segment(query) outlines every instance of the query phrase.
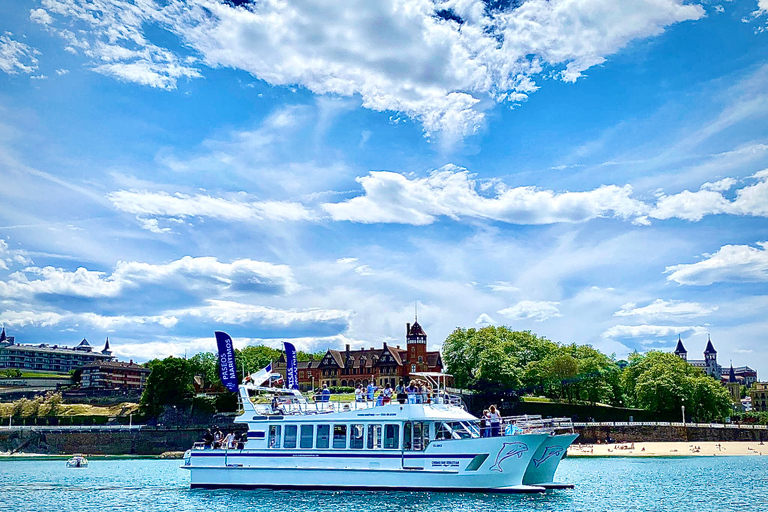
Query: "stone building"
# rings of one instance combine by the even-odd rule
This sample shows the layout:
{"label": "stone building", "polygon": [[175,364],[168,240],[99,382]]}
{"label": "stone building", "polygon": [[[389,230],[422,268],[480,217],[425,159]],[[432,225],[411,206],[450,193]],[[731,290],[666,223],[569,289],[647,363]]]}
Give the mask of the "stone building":
{"label": "stone building", "polygon": [[81,368],[81,389],[110,389],[135,390],[142,391],[145,386],[147,378],[152,371],[135,363],[132,360],[128,362],[106,361],[95,362],[84,366]]}
{"label": "stone building", "polygon": [[755,382],[749,392],[751,403],[752,411],[759,412],[768,411],[768,383],[762,382]]}
{"label": "stone building", "polygon": [[[298,375],[300,390],[306,390],[326,384],[330,387],[341,386],[355,387],[359,385],[367,386],[370,381],[379,387],[388,384],[394,387],[401,380],[408,382],[412,373],[429,371],[434,372],[442,371],[443,364],[439,351],[427,351],[427,335],[417,320],[413,324],[406,323],[406,348],[384,344],[381,348],[361,348],[354,351],[349,344],[342,350],[329,349],[320,361],[298,362]],[[285,359],[282,357],[273,367],[274,371],[285,376]]]}
{"label": "stone building", "polygon": [[4,327],[0,335],[0,368],[10,368],[57,372],[65,373],[87,364],[96,362],[109,361],[113,360],[108,337],[103,350],[96,352],[85,338],[75,347],[44,344],[35,345],[17,344],[14,338],[6,336]]}
{"label": "stone building", "polygon": [[684,347],[680,335],[676,347],[674,354],[680,357],[691,365],[703,369],[706,374],[711,376],[717,380],[721,380],[722,374],[722,367],[717,362],[717,353],[712,344],[711,340],[708,335],[708,341],[704,353],[704,360],[689,360],[687,357],[687,352]]}

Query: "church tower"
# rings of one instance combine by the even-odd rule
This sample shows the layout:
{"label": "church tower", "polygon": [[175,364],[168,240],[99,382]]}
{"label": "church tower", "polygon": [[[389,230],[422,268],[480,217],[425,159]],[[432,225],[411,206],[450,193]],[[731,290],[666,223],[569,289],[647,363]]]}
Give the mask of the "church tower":
{"label": "church tower", "polygon": [[408,366],[407,371],[408,374],[416,372],[423,372],[428,370],[427,353],[427,336],[425,332],[418,322],[417,316],[413,324],[407,323],[406,335],[407,347],[407,362]]}
{"label": "church tower", "polygon": [[683,345],[680,335],[679,336],[679,337],[676,348],[674,352],[675,356],[676,355],[685,361],[687,361],[687,352]]}
{"label": "church tower", "polygon": [[719,381],[721,377],[717,362],[717,353],[712,344],[712,343],[710,338],[708,334],[708,342],[704,352],[705,368],[705,372]]}

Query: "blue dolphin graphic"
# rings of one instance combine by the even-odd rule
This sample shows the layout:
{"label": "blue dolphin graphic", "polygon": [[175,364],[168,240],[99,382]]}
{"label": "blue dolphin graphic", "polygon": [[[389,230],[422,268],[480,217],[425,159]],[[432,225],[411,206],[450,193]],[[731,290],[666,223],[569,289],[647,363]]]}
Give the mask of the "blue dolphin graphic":
{"label": "blue dolphin graphic", "polygon": [[544,451],[540,458],[534,458],[532,461],[536,467],[538,467],[547,460],[552,457],[561,455],[563,452],[563,447],[559,446],[547,446]]}
{"label": "blue dolphin graphic", "polygon": [[528,451],[528,448],[526,444],[521,442],[504,442],[498,453],[495,461],[489,470],[494,471],[503,472],[503,471],[500,465],[503,461],[510,457],[515,456],[521,458],[524,452]]}

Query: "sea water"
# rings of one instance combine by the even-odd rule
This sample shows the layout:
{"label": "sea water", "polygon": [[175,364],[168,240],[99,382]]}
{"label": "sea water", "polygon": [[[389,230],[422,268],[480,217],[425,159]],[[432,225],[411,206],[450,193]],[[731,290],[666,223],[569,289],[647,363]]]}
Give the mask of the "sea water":
{"label": "sea water", "polygon": [[[20,511],[71,512],[126,510],[146,512],[167,511],[239,512],[244,511],[284,512],[289,510],[348,512],[415,512],[578,511],[682,511],[691,512],[768,511],[768,456],[742,457],[595,458],[573,458],[562,461],[557,474],[557,480],[575,484],[575,489],[528,495],[508,495],[477,493],[281,491],[190,490],[188,472],[179,468],[181,461],[132,459],[106,460],[92,459],[88,469],[67,469],[64,460],[0,460],[0,510]],[[367,480],[371,485],[382,485],[383,481]]]}

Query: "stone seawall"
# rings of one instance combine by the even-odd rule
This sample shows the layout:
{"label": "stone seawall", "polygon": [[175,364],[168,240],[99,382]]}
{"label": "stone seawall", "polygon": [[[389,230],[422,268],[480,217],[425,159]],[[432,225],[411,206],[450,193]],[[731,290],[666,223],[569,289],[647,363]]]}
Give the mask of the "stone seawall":
{"label": "stone seawall", "polygon": [[580,435],[576,442],[584,444],[605,443],[609,436],[612,443],[635,442],[674,441],[678,442],[711,441],[768,441],[768,431],[764,429],[733,428],[690,426],[596,426],[590,425],[588,426],[577,426],[574,430]]}
{"label": "stone seawall", "polygon": [[5,428],[0,430],[0,452],[38,453],[43,454],[63,454],[80,453],[96,455],[158,455],[170,451],[184,451],[190,448],[194,442],[200,441],[205,430],[204,428],[146,428],[127,430],[93,430],[63,431],[58,430]]}

